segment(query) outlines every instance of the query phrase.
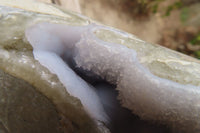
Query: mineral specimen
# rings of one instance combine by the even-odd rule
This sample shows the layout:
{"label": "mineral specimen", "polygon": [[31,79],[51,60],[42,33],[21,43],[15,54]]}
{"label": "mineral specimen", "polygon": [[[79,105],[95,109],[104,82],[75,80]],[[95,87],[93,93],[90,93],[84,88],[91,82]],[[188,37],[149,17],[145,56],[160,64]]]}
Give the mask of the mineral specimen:
{"label": "mineral specimen", "polygon": [[[0,69],[6,73],[29,84],[37,91],[46,97],[49,101],[47,109],[52,108],[58,112],[54,115],[55,123],[54,127],[61,127],[60,130],[64,132],[84,132],[88,133],[101,132],[110,132],[105,128],[112,124],[113,120],[113,116],[119,116],[116,110],[121,110],[115,99],[116,91],[112,91],[116,88],[121,105],[140,117],[141,119],[155,121],[169,126],[173,132],[183,132],[187,133],[196,132],[200,132],[200,108],[199,104],[200,98],[200,61],[160,46],[147,43],[132,35],[116,29],[99,24],[87,18],[80,15],[65,11],[54,6],[36,3],[32,3],[33,8],[29,8],[29,4],[21,4],[18,2],[12,3],[12,0],[1,0],[0,5],[0,62],[1,64]],[[0,126],[4,130],[11,131],[15,128],[7,127],[8,119],[3,120],[3,115],[1,116]],[[62,118],[59,122],[56,122],[58,116]],[[19,132],[25,132],[22,127]],[[43,117],[37,121],[43,121]],[[1,95],[1,100],[5,97]],[[35,104],[32,100],[30,104]],[[12,105],[14,110],[16,107]],[[31,125],[32,129],[35,126]]]}

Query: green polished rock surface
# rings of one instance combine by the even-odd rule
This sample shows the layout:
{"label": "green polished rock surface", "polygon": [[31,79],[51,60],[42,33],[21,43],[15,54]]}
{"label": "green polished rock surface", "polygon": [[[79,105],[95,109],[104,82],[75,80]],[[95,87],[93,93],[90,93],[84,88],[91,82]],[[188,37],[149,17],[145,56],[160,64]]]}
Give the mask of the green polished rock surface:
{"label": "green polished rock surface", "polygon": [[140,62],[141,63],[145,65],[152,73],[159,77],[171,80],[175,82],[177,82],[181,84],[190,84],[196,86],[200,86],[200,61],[188,56],[165,48],[161,46],[156,45],[145,42],[132,35],[123,33],[120,30],[118,35],[117,33],[111,31],[102,29],[95,32],[96,36],[105,41],[108,42],[125,45],[129,48],[134,49],[137,53],[138,58]]}
{"label": "green polished rock surface", "polygon": [[55,107],[49,99],[37,91],[36,89],[26,82],[24,80],[18,79],[0,70],[0,132],[3,133],[40,133],[44,132],[53,133],[63,133],[62,129],[59,116],[57,111]]}

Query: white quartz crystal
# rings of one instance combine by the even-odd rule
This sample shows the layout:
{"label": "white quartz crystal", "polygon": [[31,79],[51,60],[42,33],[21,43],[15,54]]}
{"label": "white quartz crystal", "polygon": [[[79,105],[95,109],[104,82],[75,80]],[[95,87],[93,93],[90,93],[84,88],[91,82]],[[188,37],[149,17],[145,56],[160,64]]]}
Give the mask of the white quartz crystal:
{"label": "white quartz crystal", "polygon": [[[34,48],[34,57],[43,65],[48,68],[51,72],[56,74],[64,85],[69,93],[74,96],[79,98],[87,111],[92,117],[98,120],[106,122],[109,119],[103,109],[95,90],[71,70],[65,62],[71,58],[76,61],[76,66],[92,72],[109,82],[116,85],[119,92],[119,98],[121,101],[122,106],[132,110],[136,114],[144,119],[161,121],[162,123],[166,123],[173,127],[176,130],[188,132],[195,132],[200,130],[200,87],[197,85],[190,82],[184,84],[182,80],[184,77],[178,78],[177,83],[175,77],[172,81],[170,77],[165,77],[154,74],[155,69],[149,68],[148,61],[149,57],[142,53],[142,48],[146,45],[150,48],[158,47],[151,45],[125,33],[102,26],[91,24],[87,26],[72,26],[52,24],[42,23],[33,26],[26,31],[26,36],[28,40]],[[123,39],[110,38],[115,41],[102,40],[98,32],[101,30],[107,30],[114,33]],[[129,47],[119,44],[125,42],[127,38],[134,40],[132,48],[127,48]],[[141,50],[137,47],[133,48],[137,43],[141,43]],[[200,68],[196,68],[195,71],[199,72]],[[188,61],[186,60],[186,66]]]}

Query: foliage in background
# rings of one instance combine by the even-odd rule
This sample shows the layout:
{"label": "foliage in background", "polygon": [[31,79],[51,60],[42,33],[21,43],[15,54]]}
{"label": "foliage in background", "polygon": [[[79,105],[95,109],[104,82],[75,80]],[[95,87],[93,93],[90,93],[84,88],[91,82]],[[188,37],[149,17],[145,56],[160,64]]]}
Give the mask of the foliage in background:
{"label": "foliage in background", "polygon": [[[164,17],[170,16],[172,12],[172,11],[177,10],[180,12],[180,19],[183,24],[191,17],[190,7],[189,6],[194,4],[200,2],[199,0],[174,0],[174,3],[173,1],[163,0],[118,0],[118,4],[121,6],[123,11],[125,11],[135,19],[143,20],[148,18],[151,14],[158,13],[162,15]],[[192,31],[183,31],[179,34],[181,35],[183,34],[186,36],[181,36],[184,38],[178,38],[181,40],[177,40],[176,35],[173,36],[175,37],[170,36],[168,37],[172,37],[171,40],[175,40],[174,41],[177,45],[181,45],[178,47],[183,47],[183,50],[175,49],[186,54],[194,56],[200,59],[200,32],[193,33],[189,33]],[[177,27],[177,29],[174,29],[175,31],[182,27]],[[168,6],[166,6],[166,3],[168,3]],[[187,45],[189,44],[190,46],[188,47]],[[189,35],[187,34],[191,34],[191,36]],[[166,42],[167,44],[167,39]]]}
{"label": "foliage in background", "polygon": [[[118,2],[122,7],[122,9],[126,11],[132,16],[137,18],[141,18],[148,17],[151,13],[155,13],[160,12],[164,15],[162,16],[169,16],[173,10],[181,9],[186,6],[192,3],[184,0],[175,0],[174,3],[173,3],[169,5],[164,9],[160,10],[159,9],[160,4],[168,0],[118,0]],[[185,14],[186,10],[183,10],[182,17],[183,21],[186,18]]]}
{"label": "foliage in background", "polygon": [[[191,41],[190,43],[193,45],[200,45],[200,33],[198,33],[196,37],[192,40]],[[200,50],[198,50],[194,52],[194,54],[199,60],[200,58]]]}
{"label": "foliage in background", "polygon": [[200,45],[200,33],[198,33],[196,37],[192,40],[191,41],[190,43],[194,45]]}
{"label": "foliage in background", "polygon": [[121,5],[123,10],[130,14],[132,16],[137,18],[141,18],[148,17],[148,16],[150,13],[153,8],[155,12],[156,12],[158,5],[159,4],[152,5],[152,3],[156,1],[157,2],[162,1],[164,0],[118,0],[119,4],[120,5]]}
{"label": "foliage in background", "polygon": [[172,10],[179,9],[183,7],[183,5],[182,1],[177,1],[167,7],[166,11],[165,12],[165,16],[169,16]]}
{"label": "foliage in background", "polygon": [[181,21],[184,22],[189,18],[189,9],[186,7],[185,7],[181,9],[180,18]]}
{"label": "foliage in background", "polygon": [[[170,5],[169,4],[165,10],[164,8],[164,16],[168,16],[172,13],[170,12],[173,11],[173,10],[182,8],[183,4],[183,2],[179,0],[176,1]],[[162,1],[163,2],[167,0],[153,0],[151,4],[150,8],[153,13],[157,13],[158,11],[159,5]]]}

